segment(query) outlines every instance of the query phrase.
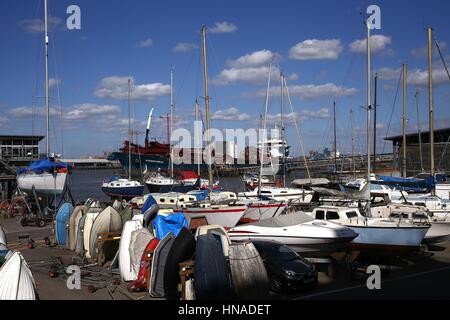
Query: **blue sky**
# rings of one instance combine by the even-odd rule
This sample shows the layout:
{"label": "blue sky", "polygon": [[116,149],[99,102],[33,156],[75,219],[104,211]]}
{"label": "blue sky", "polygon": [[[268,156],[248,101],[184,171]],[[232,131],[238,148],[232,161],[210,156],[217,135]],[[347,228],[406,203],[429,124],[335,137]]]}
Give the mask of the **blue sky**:
{"label": "blue sky", "polygon": [[[51,91],[53,111],[51,137],[53,151],[61,152],[62,143],[65,158],[101,154],[119,147],[126,134],[127,103],[125,99],[127,78],[132,77],[134,86],[133,123],[135,129],[144,132],[147,115],[151,106],[156,108],[152,136],[165,140],[165,122],[158,117],[168,112],[169,100],[169,69],[172,64],[175,69],[174,97],[178,126],[190,128],[195,98],[203,96],[199,44],[201,24],[208,26],[208,58],[213,126],[222,129],[255,127],[263,110],[265,85],[268,62],[275,56],[273,91],[270,102],[269,118],[275,120],[280,111],[277,73],[282,70],[286,75],[306,151],[331,146],[331,120],[333,99],[338,103],[338,149],[347,153],[351,148],[349,112],[353,109],[357,151],[364,151],[366,113],[360,108],[366,101],[366,79],[364,45],[365,30],[361,13],[372,3],[381,6],[382,29],[374,31],[373,71],[379,71],[379,137],[377,147],[379,151],[391,152],[391,146],[380,139],[386,135],[402,63],[408,63],[408,131],[416,131],[417,123],[414,96],[416,89],[420,91],[420,110],[423,131],[427,129],[426,57],[424,53],[427,37],[424,26],[432,25],[445,57],[450,60],[448,49],[450,21],[444,12],[450,12],[450,3],[444,0],[420,1],[276,1],[159,1],[49,0],[51,20],[50,75],[53,85]],[[44,103],[43,35],[40,20],[43,16],[43,0],[8,0],[0,3],[0,39],[2,44],[0,82],[0,134],[44,134],[42,110]],[[436,128],[450,125],[449,97],[450,84],[438,55],[434,58],[435,76],[435,104]],[[71,3],[81,7],[81,30],[67,30],[65,26],[67,17],[66,9]],[[393,112],[389,134],[401,133],[401,91]],[[300,153],[293,125],[288,127],[288,137],[295,156]],[[63,121],[58,113],[61,104]]]}

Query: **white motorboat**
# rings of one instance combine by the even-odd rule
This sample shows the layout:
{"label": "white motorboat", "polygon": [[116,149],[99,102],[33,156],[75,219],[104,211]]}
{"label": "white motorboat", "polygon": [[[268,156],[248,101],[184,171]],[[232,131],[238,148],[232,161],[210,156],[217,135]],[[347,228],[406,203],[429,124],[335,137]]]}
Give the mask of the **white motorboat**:
{"label": "white motorboat", "polygon": [[376,206],[371,209],[372,214],[380,217],[392,219],[397,221],[399,220],[404,223],[408,223],[416,225],[422,225],[425,223],[431,225],[423,241],[423,243],[429,244],[440,243],[450,240],[450,221],[434,221],[434,214],[428,210],[423,206],[417,206],[409,204],[399,204],[391,203],[389,204],[380,206]]}
{"label": "white motorboat", "polygon": [[35,281],[29,267],[21,253],[17,251],[11,251],[6,255],[6,260],[0,268],[0,301],[5,300],[37,300],[37,293]]}
{"label": "white motorboat", "polygon": [[450,221],[450,200],[441,199],[440,197],[428,195],[422,195],[416,196],[406,195],[403,197],[400,196],[391,198],[392,202],[398,204],[405,203],[405,199],[408,204],[411,204],[417,206],[425,207],[433,214],[432,219],[434,221]]}
{"label": "white motorboat", "polygon": [[327,256],[331,253],[337,251],[359,235],[349,228],[335,223],[315,220],[306,214],[301,212],[296,212],[257,222],[236,227],[229,230],[228,233],[232,241],[259,240],[274,240],[280,242],[289,246],[297,252],[313,256]]}
{"label": "white motorboat", "polygon": [[239,201],[248,204],[248,208],[244,215],[239,222],[244,223],[250,223],[258,221],[272,218],[283,214],[288,206],[288,203],[286,202],[271,200],[258,200],[254,201],[250,200],[241,200]]}
{"label": "white motorboat", "polygon": [[287,201],[291,200],[297,204],[302,204],[310,203],[313,197],[314,192],[309,190],[290,188],[284,188],[265,186],[266,187],[261,187],[261,191],[259,191],[259,187],[252,191],[238,193],[239,198],[246,199],[244,198],[253,199],[258,199],[262,198],[269,199],[288,202]]}
{"label": "white motorboat", "polygon": [[397,221],[386,218],[367,218],[361,215],[358,208],[331,206],[321,206],[314,209],[311,214],[314,219],[325,221],[330,221],[341,224],[351,229],[359,235],[352,242],[352,246],[362,249],[379,249],[389,251],[406,251],[413,250],[419,247],[424,239],[430,225],[425,223],[424,224],[416,225],[401,221]]}

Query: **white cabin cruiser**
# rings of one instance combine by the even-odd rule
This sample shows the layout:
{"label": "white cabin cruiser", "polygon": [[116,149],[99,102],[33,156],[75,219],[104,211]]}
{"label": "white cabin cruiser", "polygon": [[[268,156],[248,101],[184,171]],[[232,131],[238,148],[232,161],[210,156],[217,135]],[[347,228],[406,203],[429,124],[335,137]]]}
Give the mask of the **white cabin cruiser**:
{"label": "white cabin cruiser", "polygon": [[287,201],[291,200],[297,204],[302,204],[310,203],[313,197],[314,193],[313,191],[301,189],[289,188],[281,188],[277,187],[263,186],[259,193],[259,187],[252,191],[239,193],[238,196],[242,199],[246,198],[251,199],[258,199],[263,198],[276,200],[281,201]]}
{"label": "white cabin cruiser", "polygon": [[450,201],[442,199],[440,197],[428,195],[413,196],[409,195],[405,195],[403,198],[402,196],[391,198],[392,202],[398,204],[405,203],[413,205],[422,207],[426,207],[433,215],[432,220],[435,221],[450,221]]}
{"label": "white cabin cruiser", "polygon": [[358,208],[331,206],[320,206],[312,211],[311,216],[318,220],[330,221],[341,224],[351,229],[359,235],[352,241],[351,245],[360,249],[379,249],[387,251],[410,251],[420,246],[425,237],[430,225],[426,223],[420,225],[416,225],[401,221],[397,221],[386,218],[367,218],[361,215]]}
{"label": "white cabin cruiser", "polygon": [[296,212],[257,222],[236,227],[229,230],[228,233],[232,241],[259,240],[274,240],[280,242],[289,246],[297,252],[313,256],[326,256],[342,248],[359,235],[347,227],[332,222],[320,221],[316,220],[304,213],[300,212]]}

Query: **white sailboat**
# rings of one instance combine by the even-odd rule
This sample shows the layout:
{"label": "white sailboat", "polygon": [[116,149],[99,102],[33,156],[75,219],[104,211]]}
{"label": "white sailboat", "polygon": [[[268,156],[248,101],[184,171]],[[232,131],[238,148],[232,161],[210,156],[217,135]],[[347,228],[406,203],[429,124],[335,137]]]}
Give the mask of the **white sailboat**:
{"label": "white sailboat", "polygon": [[20,169],[17,178],[18,188],[25,192],[30,193],[33,187],[38,195],[55,196],[62,194],[65,188],[69,167],[67,164],[57,161],[56,157],[48,151],[50,147],[49,138],[50,107],[49,86],[49,73],[48,66],[49,46],[48,23],[48,19],[47,0],[44,0],[44,9],[45,19],[44,23],[45,33],[44,41],[45,45],[45,92],[46,114],[46,153],[47,159],[35,161],[29,167]]}
{"label": "white sailboat", "polygon": [[[128,148],[129,152],[128,171],[128,178],[113,177],[108,181],[103,183],[101,188],[103,192],[113,198],[123,198],[130,199],[135,197],[142,196],[144,190],[144,186],[140,181],[132,180],[131,175],[131,148]],[[128,135],[129,143],[131,144],[132,137],[131,124],[131,79],[128,79]]]}

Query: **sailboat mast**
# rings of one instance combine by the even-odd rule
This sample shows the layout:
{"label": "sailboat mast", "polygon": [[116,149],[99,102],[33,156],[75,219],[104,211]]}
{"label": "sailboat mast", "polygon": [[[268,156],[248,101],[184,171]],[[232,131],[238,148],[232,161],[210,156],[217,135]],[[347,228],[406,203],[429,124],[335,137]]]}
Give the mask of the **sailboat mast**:
{"label": "sailboat mast", "polygon": [[173,130],[173,118],[174,114],[173,93],[173,74],[174,68],[173,70],[173,65],[171,65],[170,72],[170,88],[171,86],[170,95],[170,126],[169,133],[170,131],[169,138],[169,143],[171,152],[170,165],[170,177],[173,178],[174,174],[174,167],[173,163],[174,155],[173,147],[171,139],[171,135]]}
{"label": "sailboat mast", "polygon": [[209,149],[211,141],[210,132],[210,119],[209,102],[208,87],[207,64],[206,41],[206,26],[202,26],[201,30],[202,38],[203,63],[204,90],[205,107],[206,129],[206,137],[208,149],[207,150],[208,174],[209,185],[208,187],[210,196],[211,194],[213,185],[212,166],[211,154],[211,150]]}
{"label": "sailboat mast", "polygon": [[[432,34],[433,30],[430,26],[428,29],[428,81],[429,103],[429,120],[430,142],[430,174],[434,177],[435,173],[434,154],[434,125],[433,102],[433,96],[432,67]],[[433,195],[435,190],[432,190]]]}
{"label": "sailboat mast", "polygon": [[271,77],[272,65],[272,61],[269,66],[269,73],[268,77],[266,94],[265,101],[265,108],[264,115],[263,128],[263,132],[262,137],[260,137],[261,142],[260,149],[261,150],[260,155],[260,171],[258,185],[258,197],[261,197],[262,178],[263,174],[264,156],[264,154],[266,151],[265,147],[266,143],[266,138],[268,138],[266,132],[267,115],[268,111],[269,96],[270,86]]}
{"label": "sailboat mast", "polygon": [[334,132],[333,146],[334,152],[334,161],[335,173],[337,173],[337,138],[336,119],[336,103],[334,100],[333,105],[333,114]]}
{"label": "sailboat mast", "polygon": [[406,69],[406,64],[402,64],[403,70],[403,109],[402,128],[403,138],[402,147],[403,151],[402,164],[402,174],[403,178],[406,178],[407,174],[407,166],[406,168],[407,162],[407,150],[406,129],[406,88],[407,90],[406,83],[407,76],[406,74],[407,70]]}
{"label": "sailboat mast", "polygon": [[46,115],[46,153],[47,159],[49,156],[50,145],[49,136],[49,125],[50,121],[49,117],[50,113],[49,88],[49,65],[48,60],[49,52],[48,47],[49,49],[48,23],[48,4],[46,0],[44,2],[44,17],[45,47],[45,93]]}
{"label": "sailboat mast", "polygon": [[131,180],[131,142],[132,138],[131,127],[131,79],[128,79],[128,142],[128,151],[129,155],[128,164],[128,179]]}
{"label": "sailboat mast", "polygon": [[280,78],[281,100],[281,132],[282,152],[283,150],[282,159],[282,166],[281,170],[282,180],[282,186],[285,187],[286,183],[286,176],[285,178],[286,170],[286,152],[285,135],[285,131],[284,110],[284,84],[283,86],[284,80],[284,75],[281,71]]}
{"label": "sailboat mast", "polygon": [[[201,147],[199,151],[199,149],[196,150],[197,156],[197,173],[200,178],[201,172],[201,151]],[[196,98],[195,105],[195,120],[197,124],[200,120],[200,114],[198,101]]]}
{"label": "sailboat mast", "polygon": [[417,121],[418,129],[419,147],[419,153],[420,157],[421,171],[424,172],[423,158],[422,147],[421,128],[419,105],[419,91],[416,91],[415,96],[416,103]]}
{"label": "sailboat mast", "polygon": [[354,135],[353,118],[353,111],[351,108],[350,113],[350,119],[351,131],[352,149],[352,159],[353,171],[354,179],[356,179],[356,169],[355,158],[355,154]]}
{"label": "sailboat mast", "polygon": [[371,45],[370,40],[371,34],[370,29],[371,31],[371,23],[368,18],[366,23],[367,31],[367,39],[366,43],[367,49],[367,182],[369,185],[369,198],[367,202],[368,214],[371,217],[370,202],[370,186],[371,164],[371,160],[370,162],[371,157],[370,153],[371,149],[371,133],[370,135],[371,127],[371,118],[370,120],[371,114]]}
{"label": "sailboat mast", "polygon": [[374,88],[374,103],[373,107],[374,111],[374,129],[373,140],[374,138],[373,145],[373,170],[375,173],[376,167],[376,151],[377,131],[377,104],[378,84],[378,75],[376,72],[375,76],[374,81],[375,79]]}

